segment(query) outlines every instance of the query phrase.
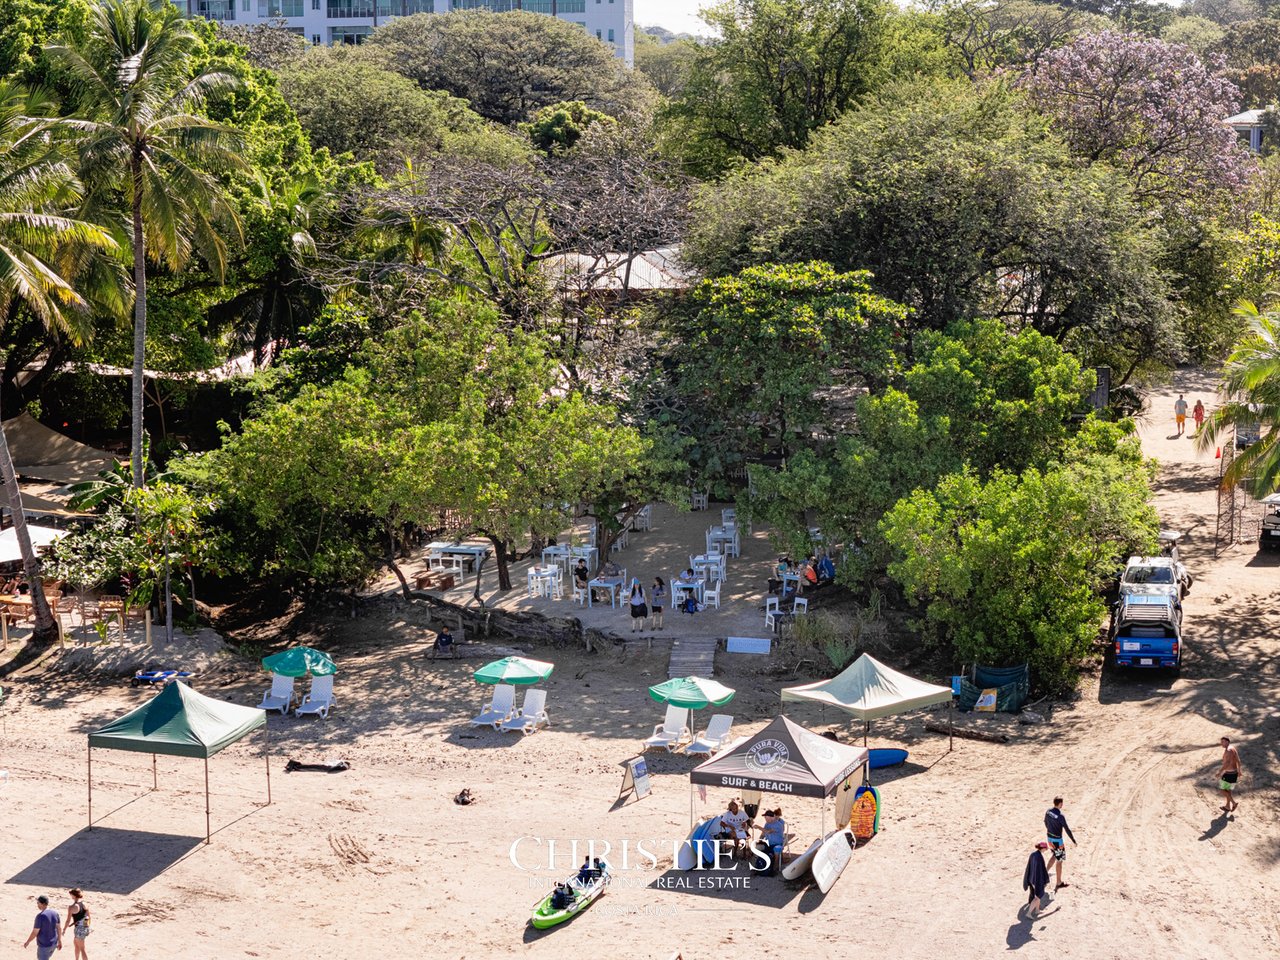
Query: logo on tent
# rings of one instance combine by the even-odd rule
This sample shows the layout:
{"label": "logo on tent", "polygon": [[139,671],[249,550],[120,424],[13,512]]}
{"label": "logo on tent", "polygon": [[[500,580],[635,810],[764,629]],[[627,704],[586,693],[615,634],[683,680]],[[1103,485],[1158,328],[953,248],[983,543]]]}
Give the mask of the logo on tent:
{"label": "logo on tent", "polygon": [[829,762],[836,760],[836,752],[832,747],[830,741],[822,737],[806,733],[802,739],[803,746],[813,755],[815,759]]}
{"label": "logo on tent", "polygon": [[776,739],[766,739],[753,744],[746,753],[744,759],[745,765],[754,772],[762,774],[769,773],[785,765],[789,759],[789,750],[786,744]]}

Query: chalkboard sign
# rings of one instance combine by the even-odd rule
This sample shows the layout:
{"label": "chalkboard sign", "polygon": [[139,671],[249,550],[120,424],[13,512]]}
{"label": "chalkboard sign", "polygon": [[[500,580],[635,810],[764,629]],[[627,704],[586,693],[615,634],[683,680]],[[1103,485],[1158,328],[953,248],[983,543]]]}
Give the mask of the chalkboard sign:
{"label": "chalkboard sign", "polygon": [[636,799],[642,799],[650,794],[651,788],[646,761],[641,755],[623,762],[624,772],[622,785],[618,797],[624,796],[629,792],[634,792]]}

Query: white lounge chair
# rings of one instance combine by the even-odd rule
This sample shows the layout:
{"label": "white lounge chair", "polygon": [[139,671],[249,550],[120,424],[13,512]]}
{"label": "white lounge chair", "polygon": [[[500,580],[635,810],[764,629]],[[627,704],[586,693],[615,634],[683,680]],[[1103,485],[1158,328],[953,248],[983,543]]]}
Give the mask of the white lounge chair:
{"label": "white lounge chair", "polygon": [[500,729],[505,732],[519,731],[523,734],[528,734],[536,731],[539,726],[549,725],[549,717],[545,709],[546,691],[542,689],[530,689],[526,694],[521,708],[516,714],[501,724]]}
{"label": "white lounge chair", "polygon": [[733,719],[732,715],[713,715],[710,719],[706,730],[699,733],[690,744],[685,747],[685,754],[705,754],[709,756],[721,749],[728,738],[732,725]]}
{"label": "white lounge chair", "polygon": [[673,752],[683,743],[691,738],[688,725],[689,709],[674,706],[669,704],[664,721],[655,727],[653,735],[644,741],[643,750],[661,747]]}
{"label": "white lounge chair", "polygon": [[265,710],[279,710],[282,716],[287,714],[292,702],[294,685],[294,678],[273,673],[271,688],[264,694],[259,708]]}
{"label": "white lounge chair", "polygon": [[294,713],[296,717],[305,714],[317,714],[326,719],[335,699],[333,692],[334,675],[313,677],[310,690]]}
{"label": "white lounge chair", "polygon": [[514,704],[515,689],[513,685],[507,684],[500,684],[495,687],[491,702],[480,715],[470,721],[473,726],[492,726],[495,730],[512,715]]}

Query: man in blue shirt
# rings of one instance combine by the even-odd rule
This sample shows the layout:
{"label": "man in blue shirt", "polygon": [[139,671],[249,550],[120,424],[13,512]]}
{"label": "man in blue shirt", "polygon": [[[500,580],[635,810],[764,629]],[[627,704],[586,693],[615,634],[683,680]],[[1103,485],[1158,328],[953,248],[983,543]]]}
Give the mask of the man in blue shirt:
{"label": "man in blue shirt", "polygon": [[36,900],[41,911],[36,916],[33,929],[24,944],[25,948],[35,938],[37,946],[36,960],[51,960],[56,950],[62,949],[61,918],[57,911],[50,908],[48,897],[40,894]]}
{"label": "man in blue shirt", "polygon": [[1064,838],[1064,834],[1076,845],[1074,836],[1061,809],[1064,801],[1062,797],[1054,797],[1053,806],[1046,812],[1044,820],[1047,833],[1047,839],[1055,861],[1056,882],[1055,890],[1070,885],[1062,881],[1062,867],[1066,856]]}

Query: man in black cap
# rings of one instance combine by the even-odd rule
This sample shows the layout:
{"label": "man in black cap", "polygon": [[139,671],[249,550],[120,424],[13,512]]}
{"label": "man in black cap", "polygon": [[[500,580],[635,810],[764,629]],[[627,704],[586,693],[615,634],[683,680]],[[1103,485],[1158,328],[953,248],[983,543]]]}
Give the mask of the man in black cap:
{"label": "man in black cap", "polygon": [[48,897],[42,894],[35,898],[40,911],[36,916],[33,928],[23,947],[27,947],[34,938],[37,945],[36,960],[52,960],[56,950],[62,949],[61,918],[57,911],[50,908]]}

